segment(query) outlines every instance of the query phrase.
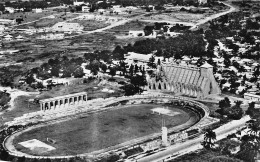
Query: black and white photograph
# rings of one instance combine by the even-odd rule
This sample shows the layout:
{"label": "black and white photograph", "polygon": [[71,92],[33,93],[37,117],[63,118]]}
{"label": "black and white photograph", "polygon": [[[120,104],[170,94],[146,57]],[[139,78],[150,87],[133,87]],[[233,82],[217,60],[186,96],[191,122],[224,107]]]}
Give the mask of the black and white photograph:
{"label": "black and white photograph", "polygon": [[0,162],[260,162],[260,0],[0,0]]}

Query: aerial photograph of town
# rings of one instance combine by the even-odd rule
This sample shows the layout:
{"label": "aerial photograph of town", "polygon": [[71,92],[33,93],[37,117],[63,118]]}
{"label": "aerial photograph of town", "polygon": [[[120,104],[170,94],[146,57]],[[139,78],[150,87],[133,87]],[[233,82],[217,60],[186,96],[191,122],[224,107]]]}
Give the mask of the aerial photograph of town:
{"label": "aerial photograph of town", "polygon": [[260,162],[260,0],[0,0],[0,162]]}

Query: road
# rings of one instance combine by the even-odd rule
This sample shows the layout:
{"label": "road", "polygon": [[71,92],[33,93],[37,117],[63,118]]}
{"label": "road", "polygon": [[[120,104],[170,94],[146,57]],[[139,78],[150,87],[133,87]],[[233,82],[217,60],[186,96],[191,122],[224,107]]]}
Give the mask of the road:
{"label": "road", "polygon": [[237,9],[233,6],[227,3],[223,2],[220,3],[226,4],[225,5],[230,7],[231,8],[227,11],[226,11],[219,13],[215,14],[205,18],[205,19],[200,20],[194,25],[196,26],[193,26],[190,28],[191,30],[194,29],[200,25],[204,24],[209,21],[210,21],[219,17],[227,14],[233,12],[235,12]]}
{"label": "road", "polygon": [[[166,158],[172,156],[170,155],[174,155],[175,159],[176,157],[202,148],[201,142],[203,141],[203,135],[202,135],[197,138],[182,143],[178,143],[174,145],[169,147],[165,150],[146,157],[140,159],[136,159],[135,161],[142,162],[155,162],[162,161]],[[250,120],[250,116],[246,116],[239,120],[235,120],[224,125],[214,130],[215,131],[217,136],[217,140],[220,140],[226,137],[226,136],[235,132],[240,128],[244,126],[245,126],[246,121]]]}

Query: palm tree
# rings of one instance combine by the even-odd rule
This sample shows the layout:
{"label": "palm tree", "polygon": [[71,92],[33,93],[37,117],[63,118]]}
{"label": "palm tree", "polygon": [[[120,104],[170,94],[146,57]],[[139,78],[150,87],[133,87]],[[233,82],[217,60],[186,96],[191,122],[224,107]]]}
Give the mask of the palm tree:
{"label": "palm tree", "polygon": [[249,129],[247,133],[247,135],[245,135],[240,139],[242,143],[241,144],[241,150],[242,151],[238,152],[238,156],[242,159],[250,162],[253,161],[254,161],[254,159],[260,151],[259,152],[260,142],[260,119],[255,119],[257,120],[252,119],[247,122],[247,128]]}
{"label": "palm tree", "polygon": [[260,119],[256,119],[258,120],[250,120],[246,123],[248,124],[247,128],[249,129],[248,131],[248,135],[256,138],[258,137],[259,139],[260,135]]}
{"label": "palm tree", "polygon": [[216,140],[216,133],[211,129],[207,129],[204,134],[204,142],[203,140],[202,145],[206,148],[212,148],[213,145],[214,147],[214,140]]}

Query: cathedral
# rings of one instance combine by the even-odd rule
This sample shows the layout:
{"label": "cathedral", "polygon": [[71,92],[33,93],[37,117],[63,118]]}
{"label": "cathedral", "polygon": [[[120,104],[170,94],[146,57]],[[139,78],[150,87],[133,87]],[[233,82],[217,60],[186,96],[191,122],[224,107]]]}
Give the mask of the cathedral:
{"label": "cathedral", "polygon": [[175,93],[177,95],[182,95],[192,97],[200,98],[204,98],[212,94],[220,94],[221,91],[214,77],[213,72],[213,66],[207,63],[204,64],[200,67],[186,65],[182,65],[169,63],[170,64],[163,64],[158,67],[156,77],[147,79],[148,84],[147,87],[148,90],[156,90]]}

